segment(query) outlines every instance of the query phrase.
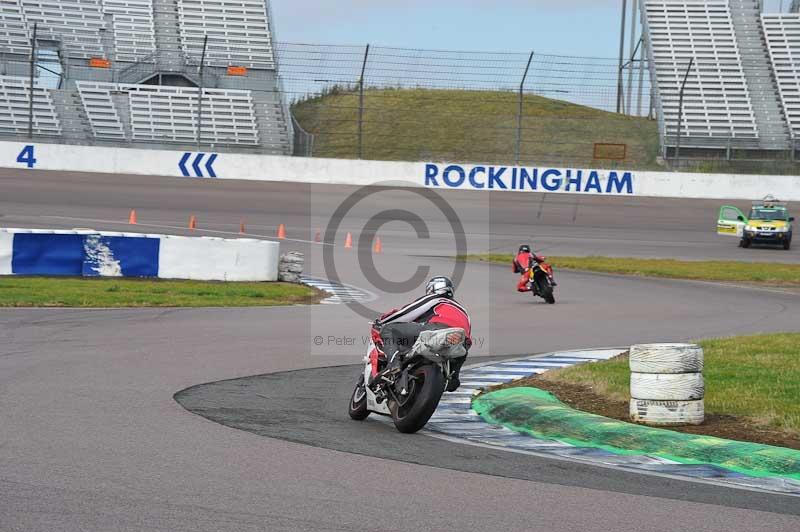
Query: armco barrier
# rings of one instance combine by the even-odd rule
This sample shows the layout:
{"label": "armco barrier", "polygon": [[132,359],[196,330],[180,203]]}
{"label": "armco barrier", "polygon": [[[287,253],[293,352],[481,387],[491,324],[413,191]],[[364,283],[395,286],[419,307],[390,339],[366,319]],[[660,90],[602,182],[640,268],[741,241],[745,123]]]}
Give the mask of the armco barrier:
{"label": "armco barrier", "polygon": [[[364,186],[396,182],[401,186],[427,187],[439,191],[457,190],[498,191],[509,193],[537,192],[594,195],[752,200],[771,194],[783,201],[800,201],[800,176],[708,174],[665,172],[646,172],[581,168],[520,167],[497,165],[392,162],[290,157],[249,154],[216,154],[208,152],[202,155],[214,156],[214,178]],[[0,146],[0,167],[62,171],[183,177],[187,174],[181,168],[187,152],[33,143],[1,141]]]}
{"label": "armco barrier", "polygon": [[227,239],[208,237],[189,237],[89,231],[68,231],[21,229],[0,229],[0,275],[33,275],[101,277],[155,277],[167,279],[214,280],[225,281],[276,281],[278,277],[279,243],[252,239]]}

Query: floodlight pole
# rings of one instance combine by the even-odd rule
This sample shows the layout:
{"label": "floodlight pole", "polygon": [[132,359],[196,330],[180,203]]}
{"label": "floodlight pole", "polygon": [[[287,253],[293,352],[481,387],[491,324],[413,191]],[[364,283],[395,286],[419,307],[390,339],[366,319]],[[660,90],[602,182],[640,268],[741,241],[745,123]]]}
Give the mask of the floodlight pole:
{"label": "floodlight pole", "polygon": [[199,71],[200,84],[198,96],[198,110],[197,133],[197,137],[196,141],[198,150],[200,152],[202,128],[203,110],[202,108],[204,92],[204,81],[203,77],[204,71],[204,65],[207,47],[208,35],[206,34],[204,38]]}
{"label": "floodlight pole", "polygon": [[521,157],[521,141],[522,131],[523,109],[524,87],[529,71],[532,60],[535,52],[531,51],[519,88],[518,114],[516,148],[516,164],[519,165]]}
{"label": "floodlight pole", "polygon": [[617,95],[617,101],[616,112],[621,114],[623,107],[623,74],[624,52],[626,22],[627,6],[627,0],[622,0],[622,11],[620,36],[619,59],[618,72]]}
{"label": "floodlight pole", "polygon": [[34,86],[36,67],[36,56],[37,52],[36,48],[37,42],[37,35],[38,23],[34,23],[33,33],[31,43],[29,91],[29,115],[28,138],[33,140],[34,122]]}
{"label": "floodlight pole", "polygon": [[678,123],[677,138],[675,152],[675,158],[676,166],[679,161],[679,156],[680,148],[683,113],[683,102],[685,85],[694,62],[693,56],[690,61],[681,84],[679,96]]}
{"label": "floodlight pole", "polygon": [[369,54],[370,46],[368,43],[366,46],[359,83],[359,101],[358,124],[358,148],[357,158],[362,160],[363,152],[363,124],[364,102],[364,84],[365,72]]}

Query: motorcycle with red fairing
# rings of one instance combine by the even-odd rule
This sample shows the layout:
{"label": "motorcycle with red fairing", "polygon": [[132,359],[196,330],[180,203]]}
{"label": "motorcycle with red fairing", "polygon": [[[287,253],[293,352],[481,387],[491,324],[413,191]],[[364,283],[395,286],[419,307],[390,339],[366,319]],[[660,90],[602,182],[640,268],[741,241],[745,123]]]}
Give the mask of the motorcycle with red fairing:
{"label": "motorcycle with red fairing", "polygon": [[421,429],[434,413],[453,373],[451,366],[452,362],[467,355],[465,344],[467,336],[463,328],[434,328],[422,331],[409,349],[395,353],[392,357],[401,357],[396,361],[387,359],[380,331],[373,322],[371,326],[371,337],[364,360],[364,367],[350,398],[348,413],[353,420],[364,420],[372,413],[391,417],[397,429],[404,433],[414,433]]}

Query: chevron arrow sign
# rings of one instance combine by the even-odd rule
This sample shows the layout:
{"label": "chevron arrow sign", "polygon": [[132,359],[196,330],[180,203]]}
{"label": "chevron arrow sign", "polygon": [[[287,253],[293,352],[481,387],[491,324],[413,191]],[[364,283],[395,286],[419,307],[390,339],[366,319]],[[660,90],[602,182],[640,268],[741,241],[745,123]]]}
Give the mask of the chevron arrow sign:
{"label": "chevron arrow sign", "polygon": [[[210,154],[202,153],[185,152],[181,158],[178,164],[179,169],[184,177],[216,178],[217,176],[214,170],[213,166],[219,154],[214,153]],[[203,163],[205,159],[205,165]]]}

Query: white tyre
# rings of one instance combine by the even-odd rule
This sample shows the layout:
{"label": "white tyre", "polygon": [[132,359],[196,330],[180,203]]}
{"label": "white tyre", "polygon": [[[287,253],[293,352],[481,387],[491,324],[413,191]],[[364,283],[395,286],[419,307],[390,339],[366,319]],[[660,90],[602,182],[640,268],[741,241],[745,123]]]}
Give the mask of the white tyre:
{"label": "white tyre", "polygon": [[304,263],[304,255],[301,253],[291,252],[280,256],[280,261],[288,263]]}
{"label": "white tyre", "polygon": [[694,344],[642,344],[630,346],[629,363],[631,371],[641,373],[667,373],[672,374],[702,372],[704,360],[702,347]]}
{"label": "white tyre", "polygon": [[638,373],[631,373],[630,389],[632,398],[660,401],[686,401],[702,399],[704,395],[704,380],[701,373],[666,374]]}
{"label": "white tyre", "polygon": [[294,263],[286,263],[280,265],[279,270],[283,272],[298,273],[302,273],[304,264]]}
{"label": "white tyre", "polygon": [[633,421],[650,425],[668,426],[673,425],[698,425],[704,422],[704,400],[686,401],[655,401],[635,399],[630,400],[630,416]]}

